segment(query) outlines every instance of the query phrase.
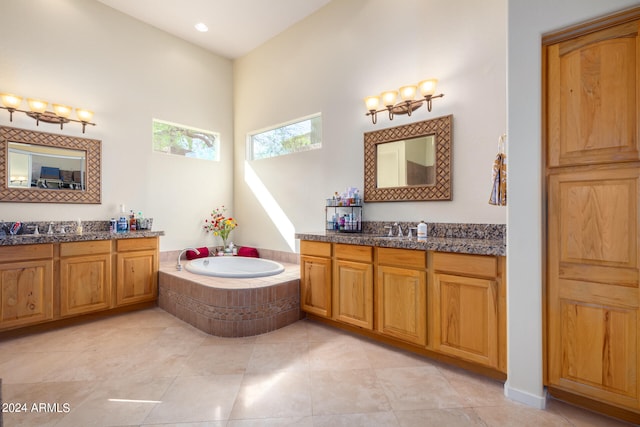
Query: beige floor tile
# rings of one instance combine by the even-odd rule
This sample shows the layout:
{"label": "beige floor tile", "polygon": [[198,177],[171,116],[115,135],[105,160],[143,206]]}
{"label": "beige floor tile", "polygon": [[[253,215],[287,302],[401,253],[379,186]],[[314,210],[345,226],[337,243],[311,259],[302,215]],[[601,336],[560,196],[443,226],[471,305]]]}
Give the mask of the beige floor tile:
{"label": "beige floor tile", "polygon": [[3,384],[20,383],[33,383],[42,382],[53,373],[69,369],[78,353],[72,352],[48,352],[43,347],[43,352],[37,353],[19,353],[10,359],[0,364],[0,376],[3,380]]}
{"label": "beige floor tile", "polygon": [[208,376],[177,377],[158,403],[151,411],[144,422],[148,424],[157,423],[169,423],[214,421],[228,419],[230,413],[239,390],[242,379],[242,375],[214,375]]}
{"label": "beige floor tile", "polygon": [[304,416],[302,417],[272,418],[249,419],[245,420],[230,420],[226,426],[229,427],[315,427],[313,417],[309,416]]}
{"label": "beige floor tile", "polygon": [[280,329],[267,333],[256,336],[256,343],[270,343],[293,342],[307,342],[308,338],[308,333],[307,322],[301,321],[286,326]]}
{"label": "beige floor tile", "polygon": [[504,396],[504,386],[501,382],[456,368],[443,365],[438,365],[439,370],[447,380],[451,386],[460,396],[464,396],[469,406],[495,406],[505,404],[511,401]]}
{"label": "beige floor tile", "polygon": [[202,346],[195,350],[184,364],[184,367],[179,376],[226,374],[244,374],[254,349],[254,344],[229,344],[227,345],[212,345]]}
{"label": "beige floor tile", "polygon": [[453,408],[465,406],[466,402],[465,398],[454,390],[447,381],[435,367],[428,366],[423,367],[378,369],[375,371],[379,382],[385,393],[393,409],[402,411],[438,408]]}
{"label": "beige floor tile", "polygon": [[491,406],[475,407],[474,410],[485,423],[489,427],[507,426],[530,427],[572,427],[572,424],[565,418],[559,415],[529,407],[515,403],[498,406]]}
{"label": "beige floor tile", "polygon": [[119,378],[97,382],[93,392],[88,395],[85,400],[78,405],[73,405],[71,410],[56,427],[95,426],[117,426],[142,423],[151,410],[158,405],[173,380],[172,378],[157,378],[153,379],[141,378]]}
{"label": "beige floor tile", "polygon": [[426,358],[415,354],[390,347],[386,345],[367,340],[361,344],[368,360],[373,368],[415,367],[426,366],[430,366],[434,363]]}
{"label": "beige floor tile", "polygon": [[383,389],[380,385],[373,370],[365,369],[354,370],[310,371],[313,402],[313,415],[343,414],[387,411],[391,410],[391,406]]}
{"label": "beige floor tile", "polygon": [[243,379],[241,388],[230,416],[231,420],[262,418],[281,418],[310,416],[312,411],[310,391],[311,387],[307,371],[279,371],[265,374],[245,374]]}
{"label": "beige floor tile", "polygon": [[371,365],[366,353],[360,342],[352,339],[336,339],[331,341],[317,342],[311,342],[309,345],[309,352],[310,368],[313,370],[336,370],[359,369],[370,369]]}
{"label": "beige floor tile", "polygon": [[397,419],[393,412],[374,412],[370,413],[325,415],[314,417],[314,427],[392,427],[399,426]]}
{"label": "beige floor tile", "polygon": [[254,374],[257,373],[265,373],[283,371],[307,371],[309,368],[308,345],[306,342],[281,342],[283,343],[264,344],[256,343],[253,347],[253,351],[248,363],[246,372]]}
{"label": "beige floor tile", "polygon": [[[457,408],[453,409],[437,409],[410,411],[394,411],[400,427],[424,427],[428,426],[441,427],[486,427],[486,425],[475,412],[472,408]],[[514,426],[504,426],[507,427],[516,427]]]}

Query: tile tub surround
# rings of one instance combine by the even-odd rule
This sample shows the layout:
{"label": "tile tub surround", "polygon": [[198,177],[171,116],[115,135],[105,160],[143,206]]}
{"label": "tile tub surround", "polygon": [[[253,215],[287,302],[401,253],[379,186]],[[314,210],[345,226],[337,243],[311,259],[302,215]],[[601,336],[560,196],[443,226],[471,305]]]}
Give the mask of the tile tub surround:
{"label": "tile tub surround", "polygon": [[175,267],[175,261],[161,263],[159,275],[159,307],[186,322],[209,334],[221,337],[246,337],[273,331],[300,320],[304,316],[300,310],[299,291],[299,264],[283,263],[285,271],[279,275],[257,278],[221,278],[194,274],[185,270],[177,271]]}
{"label": "tile tub surround", "polygon": [[[394,224],[394,222],[363,222],[363,233],[343,233],[329,232],[296,233],[295,238],[302,240],[319,241],[336,243],[409,249],[472,254],[506,256],[506,225],[500,224],[465,224],[431,223],[427,224],[428,229],[426,241],[418,241],[416,237],[387,237],[388,230],[384,226]],[[399,222],[406,236],[408,228],[417,226],[417,222]],[[393,234],[397,234],[395,226]]]}
{"label": "tile tub surround", "polygon": [[[124,233],[109,233],[109,221],[82,221],[83,231],[81,235],[76,232],[77,226],[77,221],[44,221],[42,222],[25,222],[23,226],[26,230],[23,234],[12,236],[0,236],[0,246],[68,242],[101,240],[124,239],[149,237],[164,236],[164,231],[142,230]],[[54,234],[46,234],[50,223],[53,223]],[[40,234],[36,235],[32,234],[37,224]],[[63,226],[66,232],[63,234],[59,232]],[[7,220],[4,224],[10,224]]]}

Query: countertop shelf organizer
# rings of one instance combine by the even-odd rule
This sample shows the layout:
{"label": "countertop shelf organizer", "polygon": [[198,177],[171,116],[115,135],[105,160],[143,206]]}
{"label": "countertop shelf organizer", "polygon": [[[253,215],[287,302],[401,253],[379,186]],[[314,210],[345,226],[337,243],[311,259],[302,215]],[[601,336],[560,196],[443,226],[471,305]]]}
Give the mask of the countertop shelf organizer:
{"label": "countertop shelf organizer", "polygon": [[325,210],[326,230],[329,231],[349,233],[362,233],[362,224],[363,208],[362,204],[356,203],[352,204],[348,202],[338,202],[334,199],[327,199]]}

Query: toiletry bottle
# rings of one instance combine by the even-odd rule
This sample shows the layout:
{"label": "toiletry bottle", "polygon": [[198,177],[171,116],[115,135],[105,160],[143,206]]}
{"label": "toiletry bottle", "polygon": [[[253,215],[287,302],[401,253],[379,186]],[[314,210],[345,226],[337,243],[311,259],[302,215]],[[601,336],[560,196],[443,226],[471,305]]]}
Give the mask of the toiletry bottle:
{"label": "toiletry bottle", "polygon": [[418,224],[417,229],[417,234],[418,240],[426,240],[427,236],[427,224],[423,221],[422,221]]}
{"label": "toiletry bottle", "polygon": [[110,220],[110,225],[109,229],[110,233],[116,233],[117,231],[117,223],[116,219],[112,217]]}
{"label": "toiletry bottle", "polygon": [[81,219],[78,219],[77,222],[76,233],[78,234],[82,234],[83,232],[83,228],[82,224]]}
{"label": "toiletry bottle", "polygon": [[119,233],[124,233],[128,231],[128,221],[127,216],[125,210],[125,206],[123,203],[120,207],[120,212],[118,216],[117,229],[116,231]]}
{"label": "toiletry bottle", "polygon": [[134,211],[132,210],[130,210],[129,219],[129,230],[131,231],[135,231],[137,230],[137,226]]}

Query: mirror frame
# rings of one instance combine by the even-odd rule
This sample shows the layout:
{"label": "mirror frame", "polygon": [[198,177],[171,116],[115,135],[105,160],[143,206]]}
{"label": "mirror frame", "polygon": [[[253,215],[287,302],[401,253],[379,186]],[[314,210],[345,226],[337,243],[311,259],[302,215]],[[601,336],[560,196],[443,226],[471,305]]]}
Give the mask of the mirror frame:
{"label": "mirror frame", "polygon": [[[101,140],[82,138],[3,126],[0,126],[0,180],[0,202],[64,203],[101,204]],[[52,190],[37,188],[17,188],[8,186],[8,158],[9,142],[16,142],[85,151],[86,155],[86,187],[85,191],[58,189]]]}
{"label": "mirror frame", "polygon": [[[452,148],[452,128],[453,114],[424,121],[364,133],[364,169],[365,173],[364,202],[405,201],[452,200],[452,183],[451,170]],[[435,156],[435,185],[414,185],[399,187],[377,188],[377,145],[380,144],[419,137],[434,134],[436,151]]]}

